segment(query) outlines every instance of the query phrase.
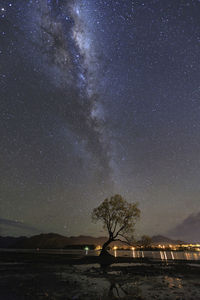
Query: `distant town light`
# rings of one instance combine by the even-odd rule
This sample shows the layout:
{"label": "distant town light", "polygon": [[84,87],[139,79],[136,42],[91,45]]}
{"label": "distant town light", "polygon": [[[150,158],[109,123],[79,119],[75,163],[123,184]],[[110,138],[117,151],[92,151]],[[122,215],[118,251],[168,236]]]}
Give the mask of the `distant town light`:
{"label": "distant town light", "polygon": [[99,245],[97,245],[95,249],[95,250],[99,251],[97,250],[101,250],[101,246]]}

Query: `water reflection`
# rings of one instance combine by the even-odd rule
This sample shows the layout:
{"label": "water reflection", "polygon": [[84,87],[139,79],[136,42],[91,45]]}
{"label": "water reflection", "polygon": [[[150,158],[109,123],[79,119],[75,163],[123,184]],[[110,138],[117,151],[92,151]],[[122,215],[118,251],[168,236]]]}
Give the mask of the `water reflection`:
{"label": "water reflection", "polygon": [[136,283],[128,283],[122,284],[113,280],[110,279],[109,281],[110,283],[110,287],[106,298],[104,296],[104,299],[109,299],[109,300],[113,299],[127,299],[128,296],[128,300],[130,296],[134,297],[133,296],[135,297],[130,299],[138,299],[138,296],[139,298],[141,294],[141,290]]}
{"label": "water reflection", "polygon": [[126,294],[123,289],[124,288],[121,288],[119,284],[118,284],[113,281],[114,282],[110,282],[110,288],[108,293],[108,297],[111,299],[119,298],[123,298]]}
{"label": "water reflection", "polygon": [[141,258],[145,258],[160,259],[164,261],[171,260],[200,260],[200,252],[195,252],[167,251],[143,251],[135,250],[135,248],[130,249],[132,250],[121,250],[115,249],[110,251],[110,253],[116,257],[126,257]]}
{"label": "water reflection", "polygon": [[165,276],[164,279],[167,284],[169,288],[177,288],[181,289],[183,288],[182,281],[180,278],[176,278],[167,276]]}
{"label": "water reflection", "polygon": [[135,250],[133,248],[132,253],[133,258],[137,257],[136,256]]}
{"label": "water reflection", "polygon": [[114,252],[114,256],[117,257],[117,250],[115,248]]}
{"label": "water reflection", "polygon": [[85,251],[85,255],[88,255],[89,251],[89,247],[86,246],[84,249]]}
{"label": "water reflection", "polygon": [[185,252],[185,259],[188,260],[199,260],[200,258],[200,254],[199,253],[195,253]]}
{"label": "water reflection", "polygon": [[[196,260],[194,261],[200,260],[200,250],[199,252],[185,251],[175,251],[170,250],[164,251],[165,250],[157,251],[142,251],[137,250],[136,251],[134,247],[132,249],[128,250],[121,250],[117,249],[111,250],[109,252],[116,257],[123,257],[142,258],[146,258],[166,260]],[[54,254],[58,254],[62,255],[65,254],[69,254],[77,256],[82,256],[87,255],[94,256],[98,256],[100,252],[100,250],[91,250],[87,247],[84,247],[86,248],[81,250],[75,249],[40,249],[39,251],[35,249],[1,249],[1,251],[27,253],[33,253]]]}

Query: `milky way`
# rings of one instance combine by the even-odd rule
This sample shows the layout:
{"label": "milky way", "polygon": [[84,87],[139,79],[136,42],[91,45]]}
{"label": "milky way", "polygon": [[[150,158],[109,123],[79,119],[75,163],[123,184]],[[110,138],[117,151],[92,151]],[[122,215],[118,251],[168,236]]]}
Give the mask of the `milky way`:
{"label": "milky way", "polygon": [[[73,126],[72,130],[77,132],[80,136],[80,140],[87,146],[91,152],[99,162],[99,168],[105,172],[110,173],[109,161],[104,133],[104,115],[99,96],[97,91],[98,87],[98,83],[101,79],[98,68],[99,62],[97,57],[98,55],[94,45],[90,31],[90,24],[86,23],[87,14],[84,10],[85,6],[78,1],[73,1],[58,3],[54,1],[31,4],[28,10],[29,21],[28,25],[33,32],[34,40],[30,42],[40,49],[38,64],[42,64],[43,72],[48,74],[50,80],[52,80],[52,85],[61,89],[64,94],[70,93],[70,97],[66,95],[64,101],[71,102],[70,115],[66,117],[66,123],[72,122]],[[31,50],[29,54],[34,55]],[[33,20],[38,20],[34,24]],[[76,117],[71,116],[75,113]],[[41,57],[41,50],[43,54]]]}
{"label": "milky way", "polygon": [[200,20],[200,2],[196,0],[187,1],[169,0],[128,1],[118,0],[56,0],[8,1],[2,0],[0,6],[0,66],[1,110],[0,131],[1,136],[0,153],[1,170],[0,177],[1,204],[2,234],[31,234],[30,228],[43,232],[56,232],[67,235],[78,234],[102,234],[99,227],[91,224],[90,213],[104,198],[115,193],[120,193],[129,201],[138,201],[142,212],[142,216],[137,232],[152,234],[169,232],[190,215],[196,212],[199,200],[200,158],[200,119],[199,114],[200,102]]}

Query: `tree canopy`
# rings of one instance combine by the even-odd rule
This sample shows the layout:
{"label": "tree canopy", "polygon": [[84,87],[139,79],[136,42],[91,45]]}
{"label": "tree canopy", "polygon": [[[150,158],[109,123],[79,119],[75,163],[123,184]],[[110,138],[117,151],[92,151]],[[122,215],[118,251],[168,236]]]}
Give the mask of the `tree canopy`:
{"label": "tree canopy", "polygon": [[94,209],[92,213],[92,217],[93,221],[97,222],[102,220],[104,229],[108,232],[109,237],[107,243],[106,241],[102,248],[102,251],[105,251],[108,245],[113,241],[119,241],[131,244],[134,238],[134,230],[135,224],[140,215],[140,211],[137,203],[129,203],[120,195],[116,194],[108,199],[108,198],[103,201],[98,207]]}

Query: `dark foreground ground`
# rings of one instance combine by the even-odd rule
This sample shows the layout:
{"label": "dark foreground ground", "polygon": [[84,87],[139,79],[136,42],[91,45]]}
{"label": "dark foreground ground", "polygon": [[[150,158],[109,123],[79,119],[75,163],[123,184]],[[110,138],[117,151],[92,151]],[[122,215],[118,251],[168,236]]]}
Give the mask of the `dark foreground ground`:
{"label": "dark foreground ground", "polygon": [[99,264],[98,257],[85,257],[64,255],[33,253],[12,253],[0,252],[0,300],[22,300],[27,299],[34,300],[38,299],[59,300],[91,300],[124,299],[171,299],[200,300],[200,261],[154,261],[146,259],[116,258],[113,264],[106,270],[102,270]]}

